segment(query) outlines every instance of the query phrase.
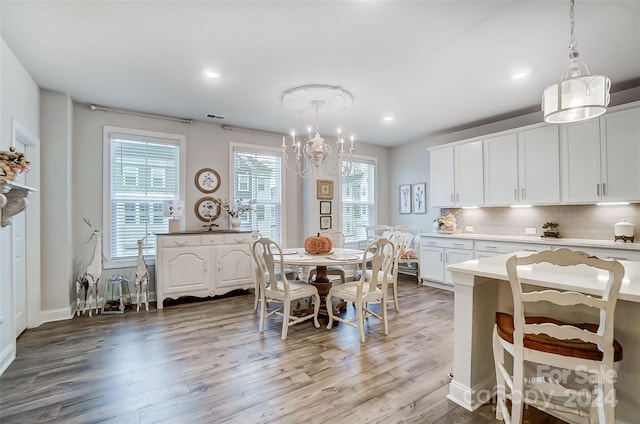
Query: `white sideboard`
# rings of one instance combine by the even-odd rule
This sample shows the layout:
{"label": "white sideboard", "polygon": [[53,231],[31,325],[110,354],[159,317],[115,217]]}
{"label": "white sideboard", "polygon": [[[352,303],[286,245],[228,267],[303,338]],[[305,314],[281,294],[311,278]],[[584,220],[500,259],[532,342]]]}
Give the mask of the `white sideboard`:
{"label": "white sideboard", "polygon": [[254,288],[255,284],[252,260],[250,251],[251,233],[234,231],[221,231],[217,232],[206,232],[157,234],[156,275],[157,309],[163,309],[163,299],[185,296],[205,297],[225,294],[233,290]]}

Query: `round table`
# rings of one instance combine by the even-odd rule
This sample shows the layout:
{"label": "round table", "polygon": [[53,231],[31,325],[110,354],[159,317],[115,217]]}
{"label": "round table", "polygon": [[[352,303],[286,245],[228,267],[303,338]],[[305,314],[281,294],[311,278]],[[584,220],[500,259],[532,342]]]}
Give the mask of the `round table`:
{"label": "round table", "polygon": [[[305,266],[316,266],[316,278],[311,282],[317,289],[322,301],[321,308],[321,312],[326,313],[323,309],[325,305],[324,301],[332,285],[331,280],[327,278],[327,267],[335,265],[350,265],[362,263],[364,250],[344,248],[333,248],[331,252],[327,254],[317,255],[312,255],[306,252],[304,248],[291,248],[289,249],[283,249],[283,257],[284,263],[288,265]],[[372,253],[367,251],[367,259],[371,259]]]}

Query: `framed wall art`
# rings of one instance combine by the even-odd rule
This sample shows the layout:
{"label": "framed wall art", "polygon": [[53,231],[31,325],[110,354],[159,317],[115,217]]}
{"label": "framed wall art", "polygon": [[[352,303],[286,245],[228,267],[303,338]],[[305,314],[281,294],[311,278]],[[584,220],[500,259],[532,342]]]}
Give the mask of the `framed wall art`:
{"label": "framed wall art", "polygon": [[418,214],[426,214],[426,183],[418,183],[412,185],[412,207],[413,213]]}
{"label": "framed wall art", "polygon": [[334,182],[331,180],[317,180],[317,199],[327,199],[332,200],[334,193]]}
{"label": "framed wall art", "polygon": [[220,213],[220,206],[214,197],[203,197],[198,200],[195,205],[194,210],[196,216],[200,221],[207,222],[215,221],[219,217]]}
{"label": "framed wall art", "polygon": [[201,192],[209,194],[214,192],[220,187],[221,181],[219,174],[214,170],[210,168],[204,168],[196,173],[195,178],[195,185]]}
{"label": "framed wall art", "polygon": [[400,214],[410,214],[412,210],[411,184],[399,185],[399,201],[400,206],[399,210]]}
{"label": "framed wall art", "polygon": [[320,214],[323,215],[329,215],[333,212],[331,210],[332,204],[331,206],[331,201],[320,201]]}
{"label": "framed wall art", "polygon": [[332,217],[330,216],[321,216],[320,219],[320,229],[323,230],[329,229],[332,228]]}

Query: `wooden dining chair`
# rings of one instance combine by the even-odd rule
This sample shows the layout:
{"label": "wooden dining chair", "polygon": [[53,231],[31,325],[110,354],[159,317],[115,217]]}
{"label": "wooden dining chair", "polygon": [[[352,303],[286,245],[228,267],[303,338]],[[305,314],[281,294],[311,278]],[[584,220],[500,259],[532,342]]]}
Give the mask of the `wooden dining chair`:
{"label": "wooden dining chair", "polygon": [[[343,318],[335,314],[332,308],[328,308],[329,322],[326,329],[331,329],[334,321],[342,322],[359,330],[361,343],[365,343],[364,318],[375,317],[383,322],[383,334],[388,335],[387,301],[388,278],[395,249],[393,243],[387,238],[378,238],[366,247],[362,262],[363,267],[367,267],[367,262],[370,262],[371,277],[368,281],[363,274],[359,280],[331,287],[326,299],[326,304],[331,306],[333,297],[353,302],[356,309],[356,317],[352,319]],[[373,312],[367,304],[380,302],[380,313]],[[369,258],[366,252],[372,252]]]}
{"label": "wooden dining chair", "polygon": [[[615,363],[622,359],[622,347],[614,338],[614,313],[625,268],[618,261],[598,259],[583,252],[561,249],[555,251],[547,250],[524,257],[514,256],[508,259],[506,266],[513,297],[514,315],[497,312],[493,335],[493,345],[497,384],[497,401],[496,418],[507,423],[522,423],[523,405],[588,417],[591,423],[614,424],[616,399],[614,384],[616,377]],[[524,291],[522,285],[532,267],[561,279],[563,268],[571,268],[598,281],[606,282],[602,296],[588,295],[581,293],[547,289],[540,291]],[[557,313],[564,309],[565,314],[574,315],[576,304],[595,313],[597,323],[573,323],[558,319]],[[524,308],[544,304],[545,316],[534,315]],[[505,350],[513,357],[513,363],[511,372],[505,365]],[[535,364],[535,367],[525,367],[525,362]],[[507,399],[511,399],[511,412],[507,406]]]}
{"label": "wooden dining chair", "polygon": [[[289,281],[286,275],[282,250],[276,242],[268,238],[259,238],[252,246],[253,255],[258,264],[256,268],[260,285],[260,311],[259,331],[263,333],[266,316],[278,315],[283,317],[281,340],[286,340],[289,327],[313,318],[315,328],[319,328],[318,315],[320,304],[320,298],[316,287],[311,284]],[[291,315],[291,303],[296,300],[312,298],[314,298],[312,314],[301,316]],[[267,314],[267,301],[281,303],[278,307]],[[275,278],[279,273],[280,279]]]}

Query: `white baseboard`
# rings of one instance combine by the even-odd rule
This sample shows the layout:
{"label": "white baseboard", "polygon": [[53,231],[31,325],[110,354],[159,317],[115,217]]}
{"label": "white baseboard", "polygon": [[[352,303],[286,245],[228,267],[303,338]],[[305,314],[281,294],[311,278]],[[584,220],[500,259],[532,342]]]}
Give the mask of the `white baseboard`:
{"label": "white baseboard", "polygon": [[0,354],[0,375],[2,375],[7,368],[8,368],[15,358],[16,352],[16,345],[15,341],[9,344]]}
{"label": "white baseboard", "polygon": [[70,305],[69,307],[43,311],[42,310],[40,314],[41,320],[41,324],[49,322],[52,322],[66,320],[73,318],[74,314],[74,311]]}

